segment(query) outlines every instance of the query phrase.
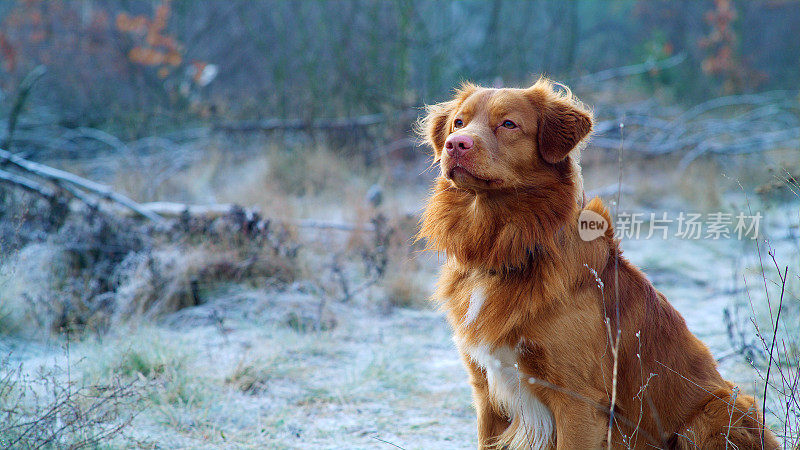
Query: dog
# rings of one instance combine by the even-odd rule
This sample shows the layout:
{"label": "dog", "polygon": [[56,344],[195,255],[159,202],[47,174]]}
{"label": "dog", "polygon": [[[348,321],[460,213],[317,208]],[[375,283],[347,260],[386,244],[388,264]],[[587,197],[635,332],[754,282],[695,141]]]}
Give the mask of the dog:
{"label": "dog", "polygon": [[[422,216],[418,238],[426,240],[428,249],[446,254],[434,296],[445,312],[472,384],[479,448],[546,449],[644,448],[755,449],[779,447],[775,437],[766,427],[756,402],[722,377],[708,348],[688,330],[684,320],[641,271],[623,257],[607,209],[598,197],[586,203],[578,157],[593,129],[593,114],[564,87],[558,88],[544,77],[527,89],[491,89],[465,83],[450,101],[428,106],[419,128],[420,135],[433,148],[433,166],[441,168]],[[579,217],[588,211],[601,219],[600,237],[590,241],[579,238]]]}

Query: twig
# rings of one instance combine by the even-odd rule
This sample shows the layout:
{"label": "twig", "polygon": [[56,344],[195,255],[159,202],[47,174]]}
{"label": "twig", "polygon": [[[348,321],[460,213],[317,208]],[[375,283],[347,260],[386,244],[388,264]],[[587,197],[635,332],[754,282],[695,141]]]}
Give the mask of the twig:
{"label": "twig", "polygon": [[22,189],[39,195],[49,200],[53,200],[55,197],[55,192],[50,189],[46,186],[36,182],[3,170],[0,170],[0,181]]}
{"label": "twig", "polygon": [[[756,153],[794,145],[800,136],[800,124],[796,102],[789,100],[796,97],[797,91],[775,91],[764,93],[721,97],[701,103],[683,112],[672,113],[666,108],[661,108],[659,112],[664,111],[673,117],[655,118],[655,105],[624,105],[610,112],[612,116],[631,116],[626,119],[631,128],[628,145],[636,155],[650,157],[681,153],[680,169],[683,170],[698,158],[707,155],[739,155]],[[620,143],[614,120],[605,120],[597,123],[591,146],[612,150],[617,149]]]}
{"label": "twig", "polygon": [[650,59],[642,63],[626,66],[608,69],[579,77],[575,81],[580,84],[586,84],[597,83],[609,80],[615,78],[634,75],[649,72],[655,70],[660,70],[673,67],[682,63],[686,58],[686,53],[680,53],[665,59],[659,60],[654,60]]}
{"label": "twig", "polygon": [[750,411],[748,410],[743,410],[737,407],[736,405],[729,402],[724,398],[717,395],[703,386],[688,378],[678,371],[668,366],[659,360],[655,360],[655,362],[686,381],[692,384],[696,387],[700,389],[716,399],[720,400],[727,405],[732,407],[738,412],[747,415]]}
{"label": "twig", "polygon": [[372,436],[370,437],[376,440],[387,444],[397,448],[400,449],[405,450],[404,448],[400,446],[389,441],[387,441],[376,436]]}
{"label": "twig", "polygon": [[324,229],[344,231],[371,231],[375,229],[371,224],[357,225],[343,223],[320,221],[309,219],[294,222],[295,225],[301,228],[307,228]]}
{"label": "twig", "polygon": [[19,115],[35,83],[45,74],[47,70],[45,66],[39,64],[24,77],[19,86],[19,91],[9,116],[8,121],[7,133],[6,137],[2,143],[0,143],[0,148],[11,148],[14,133]]}
{"label": "twig", "polygon": [[[733,423],[732,419],[733,419],[734,408],[730,408],[729,411],[730,411],[729,416],[729,421],[725,436],[726,448],[727,449],[731,443],[729,439],[731,427]],[[738,385],[732,389],[731,400],[732,404],[736,404],[735,403],[738,397],[739,392]],[[763,439],[762,441],[762,450],[763,448]],[[763,432],[762,434],[762,440],[763,438]]]}
{"label": "twig", "polygon": [[[769,355],[769,361],[766,375],[764,391],[762,403],[762,410],[763,414],[761,436],[761,445],[763,449],[765,436],[764,430],[766,426],[765,420],[766,414],[766,408],[767,394],[769,383],[770,372],[773,360],[773,353],[778,329],[785,289],[788,270],[788,266],[786,266],[782,277],[778,268],[778,273],[782,283],[779,304],[774,325],[773,335]],[[775,261],[773,254],[773,261]]]}
{"label": "twig", "polygon": [[[147,202],[138,204],[140,209],[158,215],[163,218],[177,218],[187,215],[191,217],[201,217],[211,219],[227,215],[241,206],[230,203],[224,203],[200,205],[174,202]],[[375,232],[375,225],[371,223],[357,224],[342,222],[324,221],[312,219],[274,219],[299,228],[353,232]],[[259,213],[257,209],[247,209],[244,211]]]}
{"label": "twig", "polygon": [[586,192],[587,198],[600,197],[608,197],[615,196],[620,197],[616,194],[622,193],[626,194],[630,194],[634,191],[632,187],[627,185],[615,183],[616,184],[609,185]]}
{"label": "twig", "polygon": [[[612,435],[614,420],[614,416],[617,392],[618,365],[619,357],[619,346],[621,338],[621,329],[619,305],[619,251],[615,252],[614,285],[616,321],[615,319],[616,332],[616,339],[610,342],[612,346],[613,365],[611,403],[609,410],[609,422],[607,434],[607,444],[608,448],[612,448]],[[620,143],[618,155],[618,187],[616,205],[616,211],[618,211],[621,200],[622,190],[622,160],[624,145],[624,123],[619,123],[620,135]],[[611,341],[611,335],[610,320],[606,316],[606,327]]]}
{"label": "twig", "polygon": [[[296,119],[292,120],[276,119],[270,119],[259,121],[253,121],[222,123],[213,125],[213,131],[238,132],[268,132],[282,130],[307,130],[314,129],[329,130],[359,128],[367,127],[388,122],[387,115],[379,113],[352,117],[310,120]],[[416,118],[418,110],[406,110],[391,115],[394,120],[407,120]]]}
{"label": "twig", "polygon": [[86,127],[81,127],[74,130],[70,130],[55,143],[53,147],[59,148],[66,142],[70,141],[78,137],[88,138],[100,142],[117,151],[120,152],[128,150],[128,146],[117,137],[107,132],[98,129]]}
{"label": "twig", "polygon": [[[578,400],[580,400],[593,407],[599,411],[608,414],[609,410],[603,405],[590,398],[579,393],[562,387],[549,382],[545,380],[534,377],[528,377],[528,383],[532,385],[539,385],[570,396]],[[625,416],[624,415],[616,414],[614,420],[618,421],[631,428],[635,428],[636,424]],[[644,438],[652,443],[657,443],[661,444],[661,441],[657,440],[650,433],[643,429],[639,429],[638,432],[642,434]]]}

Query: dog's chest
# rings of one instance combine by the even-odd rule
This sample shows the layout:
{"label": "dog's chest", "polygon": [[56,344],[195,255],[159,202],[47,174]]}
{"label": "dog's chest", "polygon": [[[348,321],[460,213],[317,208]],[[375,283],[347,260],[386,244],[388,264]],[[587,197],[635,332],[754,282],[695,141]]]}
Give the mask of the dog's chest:
{"label": "dog's chest", "polygon": [[530,379],[519,369],[518,358],[519,353],[518,349],[506,346],[491,348],[488,344],[470,345],[456,339],[456,343],[461,351],[469,356],[473,361],[484,369],[487,378],[491,400],[513,420],[509,430],[514,435],[509,437],[513,448],[547,449],[553,433],[554,419],[550,410],[534,394],[529,387]]}

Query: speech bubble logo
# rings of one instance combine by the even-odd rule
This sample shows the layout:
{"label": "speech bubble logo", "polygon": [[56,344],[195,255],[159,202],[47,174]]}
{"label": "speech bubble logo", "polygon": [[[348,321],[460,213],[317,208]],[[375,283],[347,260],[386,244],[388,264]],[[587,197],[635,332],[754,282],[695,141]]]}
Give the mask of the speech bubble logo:
{"label": "speech bubble logo", "polygon": [[591,210],[585,209],[581,211],[578,220],[578,230],[580,238],[585,241],[591,241],[605,234],[605,232],[608,228],[609,224],[603,216]]}

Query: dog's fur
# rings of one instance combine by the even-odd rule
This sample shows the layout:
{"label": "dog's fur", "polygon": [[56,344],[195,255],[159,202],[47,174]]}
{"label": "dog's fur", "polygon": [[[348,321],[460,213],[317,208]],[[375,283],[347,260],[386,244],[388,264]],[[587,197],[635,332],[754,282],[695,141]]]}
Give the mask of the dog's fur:
{"label": "dog's fur", "polygon": [[[582,209],[590,209],[611,223],[608,212],[598,198],[585,205],[578,155],[592,129],[592,113],[568,92],[557,93],[552,83],[542,78],[529,89],[488,89],[468,84],[459,89],[451,101],[429,106],[419,129],[434,151],[434,161],[441,169],[422,219],[419,237],[427,239],[429,248],[447,254],[435,295],[443,307],[454,332],[454,339],[470,375],[478,418],[479,447],[584,449],[605,448],[610,418],[609,408],[616,383],[612,440],[613,448],[728,448],[749,449],[762,448],[777,448],[775,437],[764,429],[762,416],[752,397],[742,394],[722,378],[707,347],[689,331],[682,317],[638,269],[623,257],[610,225],[600,238],[587,242],[578,237],[578,216]],[[443,148],[450,134],[468,135],[475,144],[466,154],[454,158]],[[613,343],[619,333],[616,378],[614,372]],[[502,125],[509,119],[514,127]]]}

